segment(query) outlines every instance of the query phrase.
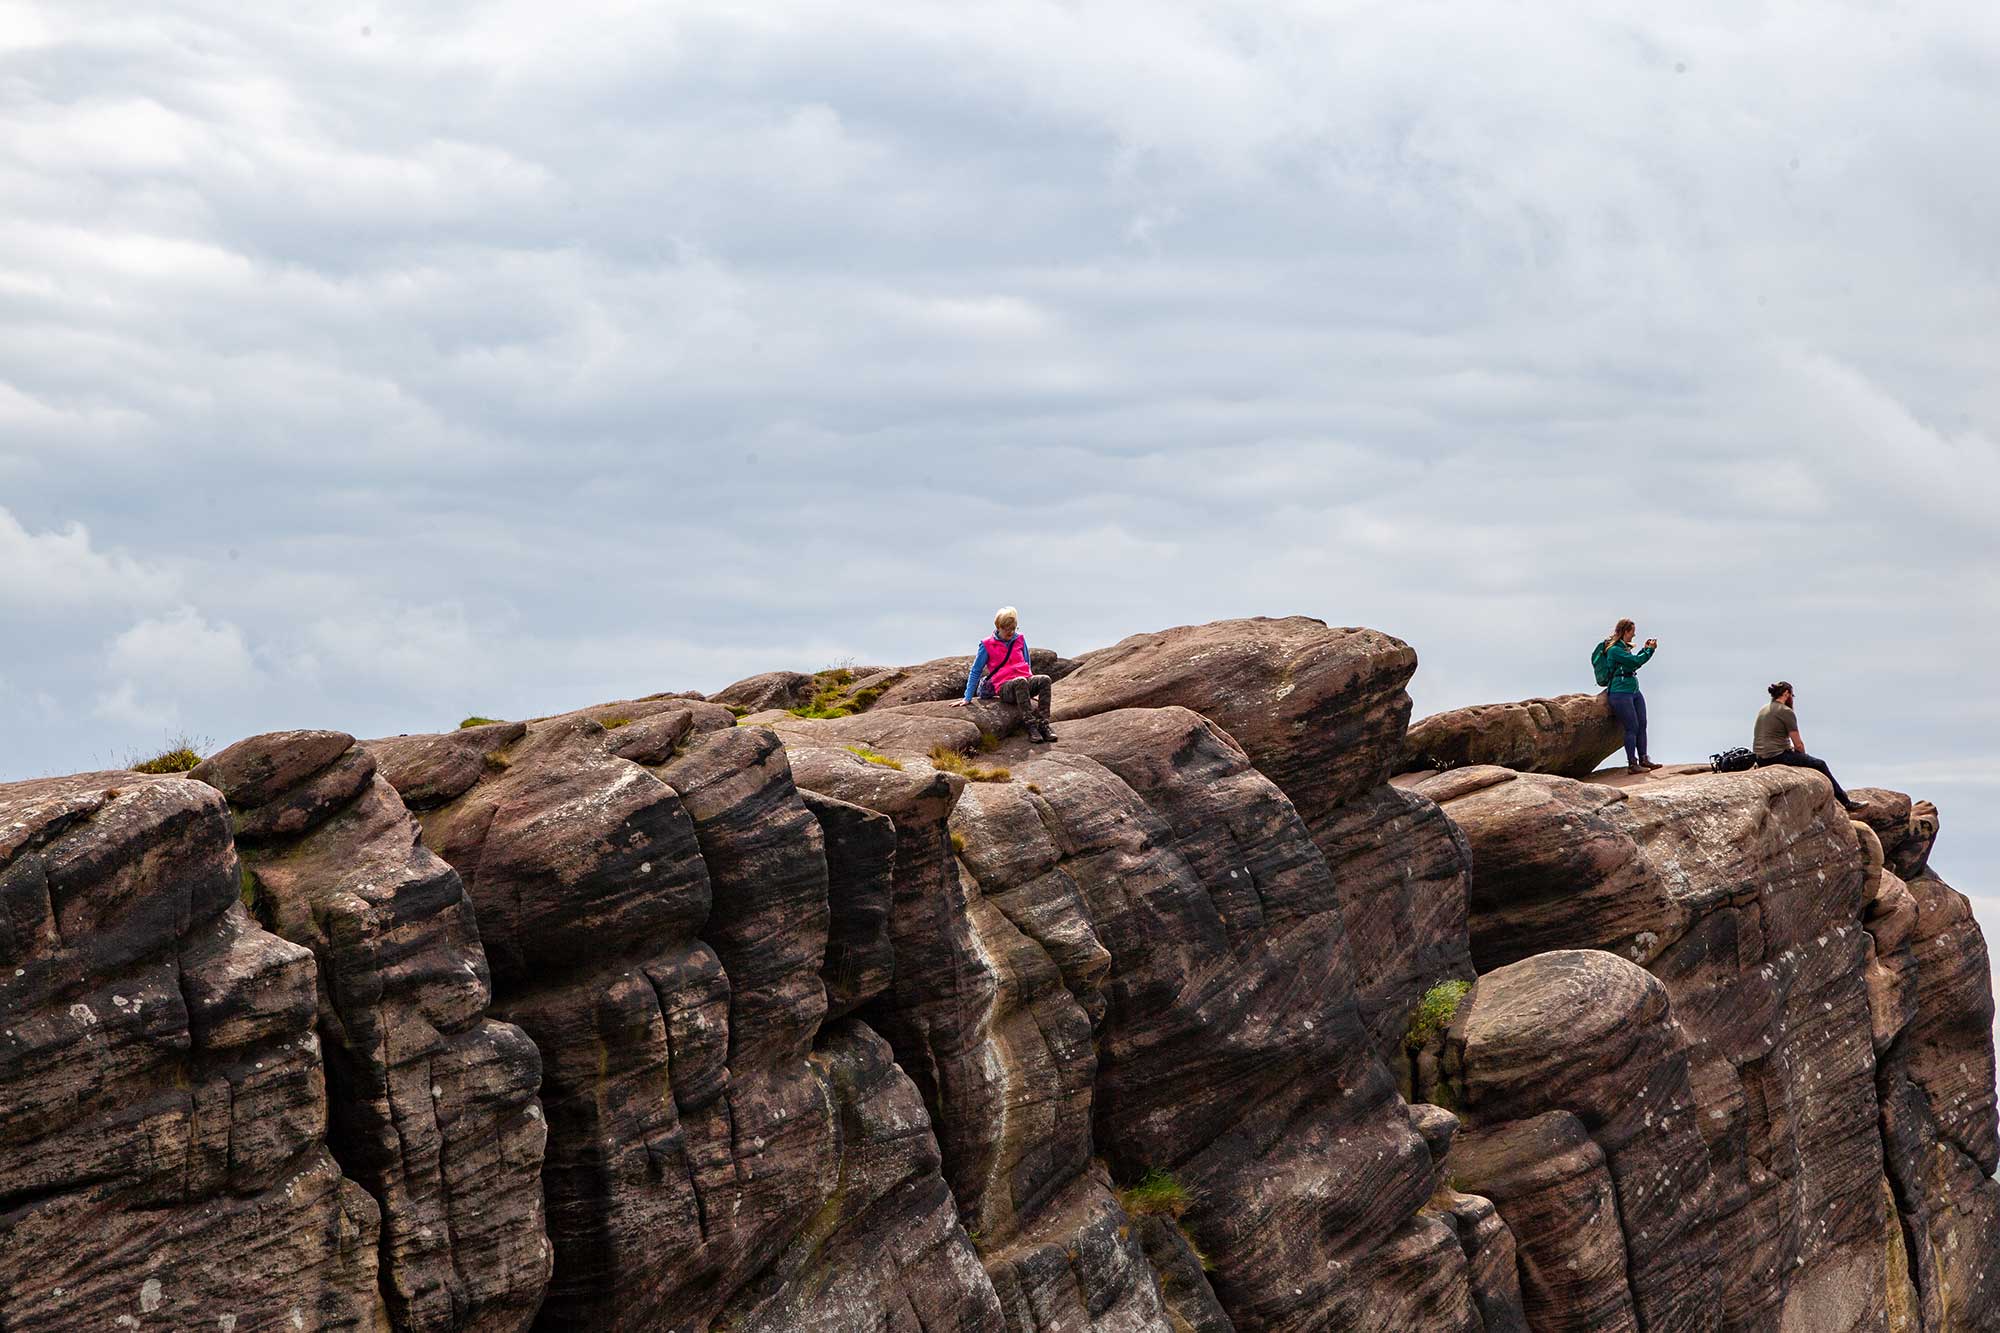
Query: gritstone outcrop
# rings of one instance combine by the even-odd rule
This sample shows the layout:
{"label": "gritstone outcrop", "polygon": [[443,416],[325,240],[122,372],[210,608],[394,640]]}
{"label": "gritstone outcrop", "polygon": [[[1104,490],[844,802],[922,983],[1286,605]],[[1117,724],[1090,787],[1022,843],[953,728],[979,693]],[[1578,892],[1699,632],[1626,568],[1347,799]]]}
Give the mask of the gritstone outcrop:
{"label": "gritstone outcrop", "polygon": [[359,742],[338,731],[286,731],[238,742],[182,778],[106,773],[0,786],[0,1328],[1181,1332],[1188,1330],[1968,1330],[2000,1327],[2000,1166],[1987,954],[1966,902],[1930,869],[1938,812],[1899,793],[1864,788],[1852,819],[1812,772],[1592,774],[1619,736],[1596,694],[1461,709],[1410,725],[1411,648],[1388,635],[1297,618],[1180,627],[1036,667],[1055,677],[1056,744],[1032,744],[1004,704],[957,706],[966,660],[759,675],[712,695],[660,694],[551,717]]}

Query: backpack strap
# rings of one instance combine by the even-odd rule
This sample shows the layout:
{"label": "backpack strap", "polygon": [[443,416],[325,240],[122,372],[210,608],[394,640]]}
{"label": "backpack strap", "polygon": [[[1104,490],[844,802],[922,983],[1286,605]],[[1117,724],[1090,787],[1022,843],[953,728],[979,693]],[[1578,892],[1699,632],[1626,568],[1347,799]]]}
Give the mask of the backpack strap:
{"label": "backpack strap", "polygon": [[1022,642],[1022,636],[1018,632],[1008,643],[1006,652],[997,664],[989,660],[981,686],[982,691],[992,687],[992,679],[998,670],[1010,663],[1014,655],[1014,648]]}

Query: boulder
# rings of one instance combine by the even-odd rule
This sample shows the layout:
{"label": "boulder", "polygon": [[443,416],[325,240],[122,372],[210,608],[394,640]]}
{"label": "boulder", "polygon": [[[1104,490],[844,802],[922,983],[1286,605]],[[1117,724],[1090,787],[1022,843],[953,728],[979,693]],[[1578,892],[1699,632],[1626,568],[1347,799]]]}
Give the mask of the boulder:
{"label": "boulder", "polygon": [[377,1283],[378,1207],[360,1185],[343,1176],[326,1146],[326,1094],[316,1037],[313,954],[258,928],[238,900],[238,864],[223,796],[200,782],[122,772],[0,785],[0,1328],[214,1327],[219,1322],[254,1328],[385,1329],[388,1319]]}
{"label": "boulder", "polygon": [[1054,718],[1079,718],[1124,708],[1178,705],[1208,717],[1233,738],[1259,770],[1287,794],[1308,824],[1390,778],[1411,712],[1405,687],[1416,667],[1416,653],[1399,640],[1369,629],[1333,628],[1307,617],[1223,621],[1132,636],[1111,647],[1083,655],[1055,691]]}
{"label": "boulder", "polygon": [[1577,1119],[1604,1154],[1627,1243],[1626,1274],[1641,1327],[1720,1328],[1725,1310],[1713,1223],[1718,1195],[1697,1118],[1687,1040],[1670,1015],[1667,993],[1659,981],[1628,960],[1598,951],[1567,950],[1545,953],[1483,974],[1450,1025],[1445,1063],[1451,1093],[1473,1125],[1504,1124],[1563,1110]]}
{"label": "boulder", "polygon": [[814,676],[794,671],[775,671],[758,674],[733,683],[706,697],[709,702],[751,713],[802,706],[812,697]]}
{"label": "boulder", "polygon": [[1432,715],[1411,725],[1397,765],[1399,771],[1445,770],[1476,765],[1494,765],[1519,771],[1585,777],[1623,747],[1623,728],[1600,692],[1462,708]]}

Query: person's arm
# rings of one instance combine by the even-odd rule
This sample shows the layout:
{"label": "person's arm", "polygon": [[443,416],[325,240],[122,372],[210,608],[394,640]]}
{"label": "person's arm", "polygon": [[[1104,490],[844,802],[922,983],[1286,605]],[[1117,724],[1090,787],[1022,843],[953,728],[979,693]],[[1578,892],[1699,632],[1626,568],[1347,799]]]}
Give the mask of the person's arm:
{"label": "person's arm", "polygon": [[962,702],[970,702],[976,693],[978,685],[983,676],[987,660],[986,644],[982,641],[973,660],[964,691]]}
{"label": "person's arm", "polygon": [[1806,752],[1798,725],[1795,712],[1788,707],[1786,707],[1784,720],[1788,725],[1788,743],[1792,751],[1802,754]]}
{"label": "person's arm", "polygon": [[1614,642],[1609,651],[1613,667],[1634,671],[1646,664],[1656,649],[1649,646],[1635,653],[1622,643]]}

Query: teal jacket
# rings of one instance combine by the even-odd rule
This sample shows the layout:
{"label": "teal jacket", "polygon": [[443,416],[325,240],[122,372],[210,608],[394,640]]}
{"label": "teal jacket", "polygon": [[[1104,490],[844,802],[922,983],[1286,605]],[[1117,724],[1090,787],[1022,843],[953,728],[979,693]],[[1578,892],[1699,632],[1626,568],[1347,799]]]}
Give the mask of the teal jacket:
{"label": "teal jacket", "polygon": [[1613,642],[1608,651],[1611,678],[1606,693],[1635,693],[1639,691],[1636,679],[1636,671],[1648,662],[1656,650],[1650,646],[1635,652],[1628,648],[1621,642]]}

